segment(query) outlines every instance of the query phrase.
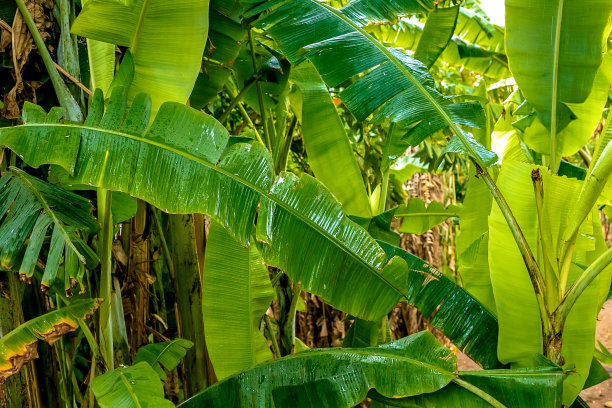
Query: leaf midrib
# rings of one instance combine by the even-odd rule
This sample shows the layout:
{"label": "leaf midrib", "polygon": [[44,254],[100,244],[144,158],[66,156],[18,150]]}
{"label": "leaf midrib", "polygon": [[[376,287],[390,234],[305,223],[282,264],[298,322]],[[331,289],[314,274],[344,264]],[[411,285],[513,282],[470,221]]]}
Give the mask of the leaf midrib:
{"label": "leaf midrib", "polygon": [[[188,153],[167,145],[140,136],[136,136],[118,131],[98,128],[89,126],[65,124],[25,124],[17,126],[17,128],[33,128],[37,127],[48,128],[66,128],[76,130],[86,130],[99,133],[105,133],[148,144],[173,153],[191,160],[220,173],[249,188],[273,202],[298,219],[308,225],[320,234],[325,237],[344,252],[350,255],[369,270],[373,275],[398,293],[401,297],[406,298],[402,291],[382,276],[378,270],[352,251],[342,242],[296,210],[279,199],[279,198],[224,169]],[[81,133],[80,137],[84,137]]]}

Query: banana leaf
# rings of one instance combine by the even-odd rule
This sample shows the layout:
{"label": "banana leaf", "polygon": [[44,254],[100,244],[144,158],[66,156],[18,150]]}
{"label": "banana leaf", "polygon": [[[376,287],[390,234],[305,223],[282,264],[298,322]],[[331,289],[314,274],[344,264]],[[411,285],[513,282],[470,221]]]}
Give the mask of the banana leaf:
{"label": "banana leaf", "polygon": [[[536,369],[504,370],[494,370],[459,372],[459,378],[491,396],[504,406],[515,408],[557,408],[561,406],[563,372],[557,368],[544,367]],[[475,393],[455,383],[450,383],[441,390],[434,393],[426,394],[408,398],[394,399],[385,398],[372,392],[368,395],[372,398],[371,408],[404,407],[436,408],[441,407],[488,408],[492,406]]]}
{"label": "banana leaf", "polygon": [[[134,60],[134,80],[129,89],[130,99],[143,92],[151,94],[153,117],[163,101],[175,101],[184,104],[188,99],[200,69],[208,32],[208,0],[183,0],[170,2],[161,0],[136,0],[127,2],[99,0],[90,0],[84,4],[81,12],[72,25],[72,33],[91,39],[122,46],[129,48]],[[170,34],[164,30],[172,30]]]}
{"label": "banana leaf", "polygon": [[191,341],[184,339],[175,339],[175,340],[158,343],[150,344],[140,347],[133,362],[134,365],[143,361],[149,364],[157,373],[162,380],[166,379],[165,369],[170,371],[177,367],[180,362],[185,356],[187,350],[194,346]]}
{"label": "banana leaf", "polygon": [[273,300],[274,294],[267,268],[263,263],[255,246],[247,248],[235,241],[219,223],[212,220],[207,238],[203,279],[203,298],[202,305],[206,340],[206,344],[216,376],[220,380],[245,370],[256,364],[273,359],[267,341],[259,329],[261,320]]}
{"label": "banana leaf", "polygon": [[239,14],[242,10],[238,1],[210,0],[210,24],[207,47],[204,51],[204,59],[201,71],[198,75],[190,99],[190,106],[200,110],[213,99],[228,81],[233,65],[246,38],[247,33],[240,21]]}
{"label": "banana leaf", "polygon": [[[369,199],[359,167],[342,122],[326,87],[318,73],[309,61],[305,61],[291,71],[291,79],[297,86],[301,94],[301,112],[296,113],[301,122],[303,139],[313,173],[338,199],[343,205],[344,210],[347,214],[367,218],[372,216]],[[342,173],[342,177],[337,176]]]}
{"label": "banana leaf", "polygon": [[557,131],[562,130],[572,119],[572,111],[567,103],[583,103],[589,95],[605,51],[603,39],[607,37],[609,28],[609,17],[612,10],[612,3],[605,0],[568,1],[550,0],[535,2],[527,0],[510,0],[505,3],[506,27],[506,52],[508,56],[510,68],[516,81],[529,103],[535,107],[542,123],[547,129],[551,129],[551,118],[553,106],[556,110]]}
{"label": "banana leaf", "polygon": [[358,404],[365,399],[368,390],[374,388],[381,394],[389,397],[414,395],[437,391],[455,378],[456,358],[450,351],[439,344],[431,333],[424,331],[382,346],[356,349],[340,348],[307,350],[255,368],[228,378],[180,404],[180,408],[199,407],[289,407],[350,407]]}
{"label": "banana leaf", "polygon": [[495,314],[496,309],[489,271],[488,254],[489,233],[488,222],[488,217],[490,213],[493,199],[483,180],[476,177],[474,169],[471,165],[469,172],[469,178],[467,182],[466,195],[463,202],[461,216],[459,220],[460,231],[456,238],[457,268],[464,289],[477,299],[483,305]]}
{"label": "banana leaf", "polygon": [[[259,19],[256,24],[272,36],[288,60],[295,66],[305,58],[311,61],[327,85],[332,88],[342,84],[357,75],[363,74],[340,93],[340,98],[351,113],[361,122],[374,112],[372,119],[376,123],[397,122],[406,127],[413,125],[410,134],[418,135],[410,140],[413,145],[418,144],[428,135],[447,126],[452,126],[456,134],[461,132],[455,125],[479,127],[473,117],[482,117],[482,108],[473,106],[466,116],[466,106],[461,103],[453,103],[453,99],[442,96],[435,88],[433,79],[423,64],[396,50],[386,48],[356,24],[337,10],[316,1],[287,0]],[[481,152],[476,152],[471,148],[471,153],[477,161],[484,163],[486,159],[480,157]]]}
{"label": "banana leaf", "polygon": [[395,21],[402,16],[408,16],[421,15],[434,10],[437,4],[432,0],[352,0],[340,11],[353,21],[362,25],[379,24],[385,22],[390,22]]}
{"label": "banana leaf", "polygon": [[386,251],[388,256],[400,256],[407,262],[409,270],[405,283],[408,293],[406,301],[417,308],[429,322],[433,326],[439,329],[460,349],[485,369],[499,368],[503,366],[497,359],[498,326],[497,320],[492,313],[467,292],[436,269],[419,258],[400,248],[378,241],[382,248]]}
{"label": "banana leaf", "polygon": [[[533,289],[519,251],[498,207],[494,205],[489,218],[489,263],[491,278],[500,326],[498,352],[501,361],[518,367],[531,366],[533,356],[542,352],[542,343],[540,319]],[[570,405],[582,389],[592,360],[596,318],[602,299],[609,286],[610,276],[608,271],[597,278],[581,296],[570,313],[564,328],[562,354],[566,362],[565,368],[574,367],[576,371],[569,375],[564,382],[563,404]],[[548,252],[538,260],[543,271],[544,262],[549,262],[555,274],[558,269],[555,259],[564,229],[571,218],[571,207],[567,203],[575,202],[581,187],[581,181],[551,175],[543,170],[544,196],[542,224],[544,233],[541,239],[547,242]],[[502,167],[498,181],[498,186],[506,198],[531,248],[535,251],[538,243],[538,219],[531,175],[531,171],[537,167],[524,163],[506,162]],[[578,265],[588,265],[606,248],[600,245],[603,239],[601,229],[594,220],[599,220],[594,210],[588,221],[583,224],[577,241],[573,264],[568,279],[569,286],[583,271]]]}
{"label": "banana leaf", "polygon": [[456,205],[450,205],[445,208],[442,202],[433,201],[427,205],[420,197],[413,197],[404,205],[400,205],[395,212],[396,217],[402,218],[402,223],[399,229],[401,233],[422,234],[436,226],[446,221],[448,218],[460,216],[460,207]]}
{"label": "banana leaf", "polygon": [[[22,280],[31,280],[48,230],[52,229],[51,247],[47,260],[41,284],[45,290],[51,287],[57,275],[60,258],[66,253],[66,262],[73,253],[82,264],[87,263],[91,269],[99,263],[96,254],[87,245],[80,234],[97,231],[98,225],[91,213],[93,209],[90,201],[82,197],[44,182],[16,168],[12,168],[0,178],[0,256],[2,267],[12,269],[22,253],[23,255],[19,270]],[[70,278],[80,282],[78,274],[78,265],[69,268]],[[25,253],[21,250],[26,246]]]}
{"label": "banana leaf", "polygon": [[76,330],[79,326],[79,320],[83,320],[92,315],[101,303],[101,299],[88,299],[76,301],[64,308],[59,308],[26,322],[0,338],[0,385],[10,376],[17,373],[23,365],[37,357],[37,340],[43,340],[52,344],[65,334]]}
{"label": "banana leaf", "polygon": [[108,371],[102,375],[96,376],[91,385],[94,394],[97,402],[101,408],[138,408],[142,407],[167,408],[174,407],[173,403],[164,399],[164,388],[162,382],[153,368],[144,361],[130,366],[124,366]]}
{"label": "banana leaf", "polygon": [[[86,39],[89,64],[90,80],[92,89],[100,88],[104,94],[107,94],[114,75],[115,67],[115,45],[90,39]],[[84,6],[92,0],[82,0],[82,5]]]}
{"label": "banana leaf", "polygon": [[[457,67],[463,67],[491,78],[498,79],[507,78],[512,76],[508,68],[508,64],[504,49],[504,30],[500,27],[493,25],[472,10],[461,7],[453,35],[439,57],[443,61]],[[421,22],[403,19],[393,25],[375,25],[365,28],[380,41],[386,44],[410,50],[416,50],[420,42],[425,25]]]}
{"label": "banana leaf", "polygon": [[[125,93],[118,88],[112,95],[105,113],[101,92],[97,92],[89,115],[84,125],[48,121],[41,107],[26,104],[27,118],[45,119],[10,128],[0,128],[0,145],[9,147],[17,152],[32,166],[48,163],[58,164],[74,174],[75,182],[123,192],[144,200],[170,213],[203,213],[218,221],[243,245],[249,245],[256,210],[260,202],[257,237],[266,263],[283,269],[294,282],[340,309],[365,319],[375,320],[385,315],[403,294],[396,283],[406,274],[406,266],[402,258],[388,259],[383,251],[370,236],[342,213],[340,204],[323,185],[308,175],[300,178],[286,172],[273,180],[271,158],[261,144],[235,144],[221,157],[229,138],[227,131],[211,117],[181,104],[166,102],[145,134],[150,102],[144,94],[136,98],[130,111],[126,111]],[[43,140],[57,149],[39,148]],[[363,289],[358,295],[353,289],[358,287]],[[312,253],[322,254],[313,258]]]}
{"label": "banana leaf", "polygon": [[447,46],[453,35],[456,25],[459,12],[460,6],[446,8],[438,8],[429,14],[424,27],[423,32],[415,51],[414,57],[422,62],[430,69]]}

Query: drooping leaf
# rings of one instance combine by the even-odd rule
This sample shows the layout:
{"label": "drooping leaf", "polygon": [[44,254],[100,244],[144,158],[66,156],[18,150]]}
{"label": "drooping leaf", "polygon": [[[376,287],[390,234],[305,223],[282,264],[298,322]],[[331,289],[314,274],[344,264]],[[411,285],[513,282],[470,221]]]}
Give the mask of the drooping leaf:
{"label": "drooping leaf", "polygon": [[[89,267],[95,267],[98,261],[96,254],[87,245],[79,234],[85,232],[95,232],[98,228],[97,222],[91,213],[93,208],[89,200],[44,182],[16,168],[11,168],[0,180],[0,255],[1,263],[4,268],[13,269],[27,240],[26,249],[21,262],[19,270],[22,279],[29,280],[33,275],[35,266],[40,254],[47,231],[52,227],[53,235],[42,284],[45,288],[49,288],[54,282],[61,256],[73,252],[82,263],[88,263]],[[70,277],[77,280],[75,275]]]}
{"label": "drooping leaf", "polygon": [[[136,0],[128,2],[97,0],[90,0],[84,4],[81,12],[72,27],[72,32],[84,37],[129,48],[134,60],[134,79],[129,89],[130,99],[143,92],[150,94],[152,101],[152,116],[154,116],[162,103],[166,101],[185,103],[189,97],[202,63],[202,57],[208,34],[208,0],[184,0],[169,2],[161,0]],[[160,27],[172,30],[172,35],[167,35]]]}
{"label": "drooping leaf", "polygon": [[467,292],[436,269],[419,258],[400,248],[378,241],[389,256],[400,256],[407,262],[409,270],[404,286],[408,292],[407,301],[412,304],[422,313],[424,317],[430,319],[430,324],[444,332],[447,337],[460,349],[483,367],[488,369],[501,367],[496,351],[498,327],[496,317]]}
{"label": "drooping leaf", "polygon": [[562,130],[564,124],[569,123],[571,112],[566,103],[584,103],[592,88],[596,73],[602,61],[603,49],[603,38],[608,34],[605,29],[609,29],[608,21],[612,8],[612,3],[605,0],[572,1],[552,0],[533,2],[526,0],[513,0],[505,2],[506,27],[506,50],[511,70],[517,83],[528,101],[538,112],[545,127],[550,129],[552,108],[556,104],[558,130]]}
{"label": "drooping leaf", "polygon": [[70,306],[57,309],[28,321],[0,338],[0,384],[4,382],[8,377],[18,372],[22,365],[37,357],[37,340],[43,340],[52,344],[65,334],[76,330],[79,326],[79,320],[83,320],[92,315],[101,303],[101,299],[88,299],[73,302]]}
{"label": "drooping leaf", "polygon": [[418,144],[430,133],[446,126],[456,128],[456,124],[479,127],[473,118],[477,113],[469,116],[455,114],[465,107],[460,104],[454,104],[452,98],[445,98],[435,89],[433,79],[422,63],[402,53],[385,47],[343,14],[329,6],[315,1],[287,0],[257,21],[258,26],[266,30],[275,40],[289,61],[295,66],[305,58],[310,60],[329,87],[335,87],[358,75],[363,74],[340,93],[340,99],[360,122],[374,112],[373,122],[398,122],[405,126],[413,125],[422,133]]}
{"label": "drooping leaf", "polygon": [[202,305],[207,349],[217,377],[220,380],[245,370],[256,364],[273,359],[267,341],[259,329],[261,320],[273,299],[274,295],[267,268],[263,263],[255,246],[246,248],[231,237],[223,227],[213,220],[207,237],[203,281],[203,300]]}
{"label": "drooping leaf", "polygon": [[[343,205],[344,210],[347,214],[367,218],[372,216],[369,200],[360,170],[343,125],[327,89],[318,73],[308,60],[291,70],[291,79],[298,87],[301,93],[301,112],[300,119],[304,144],[308,155],[309,164],[314,174],[335,196]],[[342,177],[337,176],[342,173]]]}
{"label": "drooping leaf", "polygon": [[172,370],[177,367],[180,362],[184,357],[188,349],[193,346],[193,342],[185,339],[174,339],[176,340],[150,344],[140,347],[133,362],[134,365],[143,361],[149,364],[157,373],[160,379],[164,380],[166,376],[164,369],[168,370]]}
{"label": "drooping leaf", "polygon": [[395,214],[396,217],[402,218],[402,223],[399,229],[401,233],[422,234],[445,221],[451,217],[460,217],[460,207],[456,205],[450,205],[445,208],[442,202],[433,201],[427,205],[420,197],[413,197],[404,205],[399,206]]}
{"label": "drooping leaf", "polygon": [[261,365],[218,383],[180,405],[184,408],[205,406],[210,407],[311,407],[324,406],[337,408],[354,406],[364,400],[369,389],[375,388],[381,394],[389,397],[413,395],[435,391],[443,387],[453,379],[456,365],[456,357],[437,342],[431,333],[424,331],[382,346],[356,349],[343,348],[315,349],[301,352],[268,364]]}
{"label": "drooping leaf", "polygon": [[427,19],[420,39],[415,51],[414,57],[422,62],[430,69],[449,43],[454,32],[456,25],[460,7],[455,6],[447,8],[438,8],[429,14]]}
{"label": "drooping leaf", "polygon": [[[558,369],[544,367],[535,369],[467,371],[459,372],[459,378],[478,388],[494,398],[505,406],[515,408],[556,408],[561,406],[561,400],[563,372]],[[414,397],[391,400],[370,394],[373,400],[372,408],[395,407],[415,407],[426,408],[449,407],[476,408],[490,408],[490,404],[474,393],[454,383],[450,383],[441,390],[434,393],[418,395]]]}
{"label": "drooping leaf", "polygon": [[[233,145],[221,158],[229,137],[226,130],[210,116],[176,103],[165,103],[143,138],[148,116],[148,99],[141,95],[134,100],[130,111],[126,113],[125,96],[119,88],[112,94],[106,113],[99,91],[84,125],[52,122],[39,123],[29,111],[41,113],[42,109],[27,103],[25,125],[0,129],[0,145],[14,149],[32,166],[53,162],[74,173],[75,182],[127,193],[172,213],[203,213],[218,221],[242,244],[249,243],[256,210],[261,200],[258,221],[258,234],[265,263],[282,268],[294,282],[339,308],[362,318],[374,320],[386,315],[403,293],[395,284],[406,274],[404,261],[399,258],[388,260],[384,252],[368,234],[344,215],[338,202],[321,183],[306,175],[299,179],[290,173],[283,173],[273,182],[271,158],[263,146],[257,143]],[[51,141],[61,154],[51,149],[36,149],[41,140]],[[359,295],[355,296],[354,287],[363,288]],[[323,254],[318,257],[311,257],[312,252]]]}
{"label": "drooping leaf", "polygon": [[108,371],[102,375],[96,376],[91,385],[97,402],[101,408],[137,408],[141,407],[160,408],[165,408],[174,407],[174,404],[164,398],[164,391],[163,384],[155,370],[146,362],[143,361],[134,365],[121,367]]}

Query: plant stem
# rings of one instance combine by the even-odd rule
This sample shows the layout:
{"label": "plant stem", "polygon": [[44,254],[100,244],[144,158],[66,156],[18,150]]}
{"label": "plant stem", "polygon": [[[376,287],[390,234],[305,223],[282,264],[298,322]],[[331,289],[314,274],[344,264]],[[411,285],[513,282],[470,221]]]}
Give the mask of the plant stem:
{"label": "plant stem", "polygon": [[[260,135],[255,125],[248,114],[248,113],[240,101],[238,101],[237,106],[240,113],[243,118],[252,129],[256,138],[261,144],[265,146],[265,144]],[[226,84],[225,88],[229,95],[235,98],[234,94]]]}
{"label": "plant stem", "polygon": [[284,332],[284,337],[281,341],[285,343],[285,347],[292,352],[294,346],[295,340],[295,323],[296,309],[299,297],[302,289],[296,284],[292,293],[292,297],[289,311],[287,319],[285,323]]}
{"label": "plant stem", "polygon": [[230,114],[237,104],[242,100],[244,96],[252,87],[257,81],[261,74],[255,74],[252,78],[245,82],[244,86],[236,96],[232,95],[232,99],[233,98],[228,107],[219,117],[218,120],[222,124],[226,122]]}
{"label": "plant stem", "polygon": [[453,382],[476,395],[483,400],[487,402],[492,406],[498,408],[506,408],[506,406],[487,393],[481,389],[462,379],[458,377],[453,379]]}
{"label": "plant stem", "polygon": [[605,268],[612,263],[612,248],[609,248],[596,259],[580,276],[569,289],[562,300],[556,313],[560,318],[563,324],[569,314],[572,308],[582,293]]}
{"label": "plant stem", "polygon": [[527,241],[519,225],[509,207],[505,199],[493,181],[488,171],[475,162],[477,174],[483,176],[483,180],[491,192],[503,215],[508,225],[519,248],[528,272],[535,294],[540,314],[543,332],[545,336],[553,332],[550,313],[545,300],[546,296],[545,284],[541,272]]}
{"label": "plant stem", "polygon": [[98,202],[98,219],[102,226],[101,234],[99,234],[99,245],[100,251],[99,255],[101,266],[101,274],[99,295],[104,299],[99,310],[99,330],[101,354],[108,369],[114,369],[113,346],[113,341],[111,315],[111,300],[112,296],[111,292],[112,278],[112,258],[113,222],[111,209],[112,197],[112,192],[101,188],[97,190]]}
{"label": "plant stem", "polygon": [[[272,148],[269,129],[266,116],[266,111],[263,98],[263,94],[260,83],[257,78],[255,81],[257,91],[261,117],[262,123],[264,129],[265,145],[270,152]],[[248,30],[248,38],[250,47],[253,70],[253,72],[258,72],[257,67],[255,55],[255,52],[252,35],[252,30]]]}
{"label": "plant stem", "polygon": [[264,316],[266,330],[267,330],[272,344],[272,348],[276,358],[280,358],[281,356],[280,350],[274,331],[272,327],[272,323],[270,318],[266,313]]}
{"label": "plant stem", "polygon": [[293,134],[295,130],[297,123],[297,116],[294,115],[285,138],[284,137],[283,143],[278,152],[275,158],[275,174],[278,174],[286,169],[287,159],[293,138]]}
{"label": "plant stem", "polygon": [[558,0],[554,43],[555,45],[553,57],[552,76],[552,92],[551,99],[552,103],[551,110],[551,130],[550,134],[551,146],[551,155],[549,167],[551,173],[556,174],[559,164],[557,161],[557,113],[558,73],[558,64],[560,43],[562,18],[563,12],[563,6],[564,0]]}
{"label": "plant stem", "polygon": [[549,311],[555,309],[558,305],[559,296],[558,287],[558,281],[549,258],[551,249],[548,244],[552,242],[552,237],[548,228],[544,228],[544,218],[543,207],[544,193],[542,177],[539,168],[533,170],[531,174],[534,189],[536,205],[536,209],[538,217],[539,239],[542,251],[542,261],[544,266],[545,278],[544,282],[546,289],[546,303]]}
{"label": "plant stem", "polygon": [[377,213],[380,214],[385,211],[389,179],[390,172],[390,168],[388,165],[384,171],[383,169],[382,176],[382,186],[380,195],[378,209]]}
{"label": "plant stem", "polygon": [[60,104],[66,111],[69,119],[76,122],[83,122],[83,114],[78,104],[68,89],[61,77],[57,69],[31,16],[23,0],[15,0],[17,5],[38,49],[47,70]]}

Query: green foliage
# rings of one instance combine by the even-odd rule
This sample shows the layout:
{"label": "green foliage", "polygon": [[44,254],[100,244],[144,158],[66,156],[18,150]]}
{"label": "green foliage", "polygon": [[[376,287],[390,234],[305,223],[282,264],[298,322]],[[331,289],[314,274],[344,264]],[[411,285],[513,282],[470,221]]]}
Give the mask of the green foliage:
{"label": "green foliage", "polygon": [[83,320],[92,315],[101,303],[101,299],[87,299],[73,302],[69,306],[57,309],[28,321],[0,338],[0,384],[4,382],[8,377],[18,372],[24,364],[38,356],[36,350],[38,340],[43,340],[51,344],[60,339],[62,335],[76,330],[79,326],[79,321]]}
{"label": "green foliage", "polygon": [[162,380],[166,379],[165,369],[170,371],[177,367],[180,362],[185,356],[187,350],[194,346],[191,341],[184,339],[176,339],[171,341],[150,344],[139,348],[134,361],[134,365],[143,361],[149,364],[157,373]]}
{"label": "green foliage", "polygon": [[403,219],[399,231],[404,233],[421,234],[442,223],[451,217],[456,217],[460,216],[460,207],[452,204],[445,208],[442,202],[433,201],[427,205],[420,197],[410,198],[406,205],[398,207],[394,215]]}
{"label": "green foliage", "polygon": [[163,384],[155,371],[148,363],[143,361],[132,366],[120,367],[109,371],[102,375],[96,377],[92,383],[92,389],[97,401],[101,408],[135,408],[140,407],[163,408],[167,408],[175,406],[171,402],[163,398],[164,394]]}
{"label": "green foliage", "polygon": [[[27,280],[32,278],[48,229],[52,228],[52,242],[42,280],[43,287],[48,289],[55,281],[61,259],[65,253],[66,260],[64,268],[69,278],[81,282],[82,274],[79,273],[79,265],[67,261],[73,257],[92,269],[98,262],[97,256],[87,245],[83,238],[82,233],[96,232],[98,228],[95,218],[91,215],[92,207],[90,201],[80,196],[46,183],[14,167],[0,178],[0,255],[3,268],[12,269],[22,252],[23,256],[19,269],[22,279]],[[25,254],[21,251],[27,239]]]}
{"label": "green foliage", "polygon": [[272,354],[269,349],[267,341],[259,330],[260,323],[273,298],[273,291],[267,271],[255,246],[247,248],[234,240],[221,225],[212,221],[207,238],[203,280],[204,294],[202,304],[207,348],[209,351],[216,376],[220,380],[249,368],[254,365],[272,359]]}
{"label": "green foliage", "polygon": [[278,406],[313,407],[323,403],[330,407],[348,407],[356,405],[364,399],[369,389],[374,388],[384,396],[405,396],[436,391],[448,384],[455,376],[456,358],[450,351],[439,344],[430,332],[422,332],[383,346],[355,349],[336,348],[308,350],[252,369],[224,380],[181,404],[182,408],[202,406],[219,407],[265,407]]}

